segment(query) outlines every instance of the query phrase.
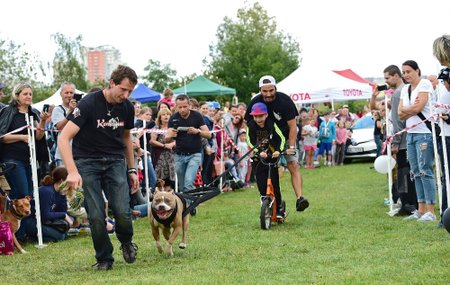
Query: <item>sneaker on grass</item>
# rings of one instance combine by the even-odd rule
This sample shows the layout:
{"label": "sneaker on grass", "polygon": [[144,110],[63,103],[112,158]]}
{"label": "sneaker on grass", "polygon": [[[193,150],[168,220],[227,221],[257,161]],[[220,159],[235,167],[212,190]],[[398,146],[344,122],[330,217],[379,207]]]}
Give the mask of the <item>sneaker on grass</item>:
{"label": "sneaker on grass", "polygon": [[112,264],[114,264],[110,261],[100,261],[102,262],[98,262],[92,266],[97,270],[108,270],[112,269]]}
{"label": "sneaker on grass", "polygon": [[421,216],[421,215],[416,209],[411,215],[403,219],[404,220],[406,221],[411,220],[416,220],[422,217]]}
{"label": "sneaker on grass", "polygon": [[296,210],[299,211],[303,211],[307,208],[309,207],[309,203],[307,199],[302,196],[303,197],[298,198],[296,202]]}
{"label": "sneaker on grass", "polygon": [[436,216],[431,212],[426,212],[425,214],[420,217],[417,221],[419,222],[423,222],[436,221]]}
{"label": "sneaker on grass", "polygon": [[134,263],[136,259],[138,247],[135,243],[130,242],[122,243],[122,244],[120,248],[122,251],[124,260],[128,263]]}

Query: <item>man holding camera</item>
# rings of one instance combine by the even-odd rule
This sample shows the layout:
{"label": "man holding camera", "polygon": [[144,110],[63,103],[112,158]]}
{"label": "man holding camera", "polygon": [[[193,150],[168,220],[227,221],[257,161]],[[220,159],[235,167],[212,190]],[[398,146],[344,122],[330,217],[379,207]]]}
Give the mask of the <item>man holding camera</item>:
{"label": "man holding camera", "polygon": [[[406,146],[406,132],[404,132],[400,135],[394,136],[391,143],[392,154],[396,156],[397,168],[397,191],[402,203],[402,205],[397,215],[409,215],[417,208],[417,200],[414,182],[409,178],[410,174],[410,166],[407,159]],[[374,86],[372,96],[370,100],[370,106],[371,110],[378,110],[376,99],[380,92],[391,88],[394,91],[391,97],[390,103],[391,115],[391,119],[393,126],[393,133],[396,133],[406,128],[406,122],[398,117],[398,107],[400,100],[401,91],[404,85],[401,70],[395,65],[390,65],[384,69],[384,77],[386,85]]]}
{"label": "man holding camera", "polygon": [[55,107],[51,113],[52,123],[55,132],[57,132],[55,136],[53,136],[55,139],[51,152],[53,159],[54,157],[55,167],[63,165],[62,158],[59,149],[57,145],[57,136],[59,132],[61,132],[64,127],[68,122],[67,115],[71,114],[77,105],[77,101],[74,97],[76,88],[74,84],[69,82],[63,82],[60,88],[60,93],[62,100],[62,104]]}
{"label": "man holding camera", "polygon": [[202,162],[202,138],[211,139],[211,134],[208,129],[201,114],[196,111],[190,110],[189,99],[187,95],[181,94],[176,97],[175,102],[176,113],[172,115],[169,121],[167,134],[165,140],[168,144],[174,140],[176,141],[175,156],[175,166],[178,182],[178,188],[180,192],[185,192],[194,189],[194,180],[195,182],[197,172]]}

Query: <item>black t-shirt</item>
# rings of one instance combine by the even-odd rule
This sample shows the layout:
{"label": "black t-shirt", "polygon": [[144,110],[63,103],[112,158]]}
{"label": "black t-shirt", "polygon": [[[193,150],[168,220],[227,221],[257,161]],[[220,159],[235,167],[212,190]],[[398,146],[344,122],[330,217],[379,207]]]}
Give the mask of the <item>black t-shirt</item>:
{"label": "black t-shirt", "polygon": [[[7,158],[11,158],[23,161],[29,162],[30,158],[30,155],[28,143],[21,141],[16,142],[7,144],[6,142],[2,144],[1,152],[1,156]],[[27,115],[19,112],[15,114],[7,131],[10,132],[17,129],[27,125],[25,117]],[[27,128],[25,128],[18,132],[13,134],[23,134],[27,135],[28,133]]]}
{"label": "black t-shirt", "polygon": [[264,102],[263,98],[261,94],[256,95],[250,102],[245,115],[245,119],[248,123],[252,118],[250,114],[252,107],[255,103],[261,102],[266,104],[268,108],[268,114],[271,119],[275,122],[283,133],[283,134],[287,139],[289,136],[289,132],[288,121],[295,119],[298,115],[298,111],[295,104],[289,96],[281,92],[276,92],[275,98],[271,103]]}
{"label": "black t-shirt", "polygon": [[[202,151],[202,147],[201,136],[198,134],[189,134],[185,131],[178,131],[177,137],[175,138],[176,142],[176,147],[175,152],[188,153],[198,153]],[[205,125],[203,117],[199,112],[191,110],[189,115],[187,119],[183,119],[178,112],[172,115],[169,120],[168,127],[173,129],[174,125],[174,120],[178,120],[178,127],[190,127],[199,128]]]}
{"label": "black t-shirt", "polygon": [[125,129],[132,129],[134,126],[134,108],[131,102],[127,100],[119,104],[113,105],[108,104],[101,90],[87,95],[78,103],[77,107],[67,118],[77,125],[80,129],[76,136],[74,137],[72,146],[74,158],[101,158],[106,157],[121,158],[125,158],[125,145],[123,139],[123,134]]}
{"label": "black t-shirt", "polygon": [[[252,146],[252,147],[256,147],[259,151],[265,151],[271,154],[276,151],[282,151],[284,147],[282,144],[282,142],[285,138],[276,131],[276,123],[271,119],[267,117],[263,129],[253,120],[248,121],[248,137]],[[265,139],[268,142],[264,143]]]}

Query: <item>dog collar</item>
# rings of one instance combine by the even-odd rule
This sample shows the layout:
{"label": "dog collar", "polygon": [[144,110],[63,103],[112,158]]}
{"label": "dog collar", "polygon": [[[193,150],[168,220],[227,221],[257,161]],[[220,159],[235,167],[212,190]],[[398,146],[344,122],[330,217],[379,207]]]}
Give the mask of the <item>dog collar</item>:
{"label": "dog collar", "polygon": [[13,216],[14,217],[19,220],[21,220],[24,216],[25,215],[20,215],[17,211],[15,205],[12,204],[14,203],[11,203],[10,212]]}
{"label": "dog collar", "polygon": [[177,208],[178,206],[176,203],[174,210],[173,210],[171,215],[166,219],[164,220],[160,219],[155,210],[153,207],[151,208],[152,214],[155,219],[158,223],[162,224],[167,228],[169,228],[171,223],[172,223],[175,218],[177,212]]}

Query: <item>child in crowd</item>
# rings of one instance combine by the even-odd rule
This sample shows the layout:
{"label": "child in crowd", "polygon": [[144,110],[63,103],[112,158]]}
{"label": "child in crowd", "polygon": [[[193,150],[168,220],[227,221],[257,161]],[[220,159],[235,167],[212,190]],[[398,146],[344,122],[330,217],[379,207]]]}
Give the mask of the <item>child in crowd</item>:
{"label": "child in crowd", "polygon": [[331,149],[332,151],[332,146],[335,142],[336,136],[336,132],[335,125],[330,119],[330,112],[326,112],[323,117],[324,119],[320,125],[319,130],[319,138],[321,142],[318,153],[317,158],[319,162],[322,155],[324,156],[324,165],[331,166],[333,161],[332,154]]}
{"label": "child in crowd", "polygon": [[[249,151],[248,145],[246,139],[246,129],[240,129],[239,132],[239,139],[237,145],[237,146],[239,150],[239,159]],[[248,158],[243,158],[245,159],[241,160],[238,166],[238,173],[239,179],[245,182],[246,182],[247,171],[248,167]]]}
{"label": "child in crowd", "polygon": [[[275,122],[268,117],[267,107],[263,102],[253,104],[250,115],[254,118],[248,122],[248,132],[247,137],[248,145],[252,148],[256,147],[254,151],[259,154],[259,158],[255,159],[253,163],[253,171],[255,175],[257,184],[261,197],[266,196],[266,192],[269,166],[265,165],[259,161],[259,159],[270,160],[276,160],[280,155],[283,150],[285,143],[285,138]],[[273,168],[271,171],[277,209],[277,218],[281,219],[285,217],[285,213],[281,208],[282,202],[279,179],[279,174],[276,166],[272,166]]]}
{"label": "child in crowd", "polygon": [[316,121],[315,119],[311,119],[309,123],[310,124],[303,127],[305,135],[304,140],[305,160],[306,164],[305,167],[310,169],[314,169],[315,168],[314,163],[314,154],[317,148],[317,139],[319,135],[318,129],[315,125]]}
{"label": "child in crowd", "polygon": [[347,129],[345,128],[345,124],[343,120],[339,121],[338,121],[337,125],[338,127],[336,131],[336,143],[335,160],[335,164],[338,165],[343,165],[343,163],[345,155],[345,148],[347,140]]}
{"label": "child in crowd", "polygon": [[344,154],[347,150],[348,146],[352,144],[352,133],[353,135],[352,127],[352,123],[349,121],[345,121],[345,127],[347,131],[347,138],[345,148]]}

